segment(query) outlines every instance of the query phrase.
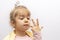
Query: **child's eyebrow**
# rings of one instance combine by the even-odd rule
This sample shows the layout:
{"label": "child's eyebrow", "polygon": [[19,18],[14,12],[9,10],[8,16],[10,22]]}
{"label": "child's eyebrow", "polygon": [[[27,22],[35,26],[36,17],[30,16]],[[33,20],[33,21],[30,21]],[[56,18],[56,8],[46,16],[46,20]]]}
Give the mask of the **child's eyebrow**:
{"label": "child's eyebrow", "polygon": [[[25,17],[25,16],[24,14],[19,14],[19,17]],[[30,17],[30,13],[29,13],[26,15],[28,17]]]}
{"label": "child's eyebrow", "polygon": [[19,15],[21,18],[21,16],[24,17],[24,15]]}
{"label": "child's eyebrow", "polygon": [[28,16],[30,16],[30,13],[28,13]]}
{"label": "child's eyebrow", "polygon": [[28,13],[27,16],[30,16],[30,13]]}

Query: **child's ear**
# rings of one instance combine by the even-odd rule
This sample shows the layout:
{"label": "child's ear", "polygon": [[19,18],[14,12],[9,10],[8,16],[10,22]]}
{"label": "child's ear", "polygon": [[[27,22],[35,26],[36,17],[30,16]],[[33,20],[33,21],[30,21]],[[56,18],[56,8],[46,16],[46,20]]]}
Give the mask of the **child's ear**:
{"label": "child's ear", "polygon": [[10,21],[10,25],[14,28],[15,28],[15,22],[14,21]]}

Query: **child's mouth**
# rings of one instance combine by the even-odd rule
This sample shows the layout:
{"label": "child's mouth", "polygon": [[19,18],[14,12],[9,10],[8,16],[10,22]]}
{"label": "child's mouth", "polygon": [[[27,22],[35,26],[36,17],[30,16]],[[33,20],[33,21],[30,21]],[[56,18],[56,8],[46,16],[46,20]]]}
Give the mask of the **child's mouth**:
{"label": "child's mouth", "polygon": [[24,24],[24,28],[27,29],[29,28],[29,24]]}
{"label": "child's mouth", "polygon": [[28,24],[24,24],[24,26],[30,26]]}

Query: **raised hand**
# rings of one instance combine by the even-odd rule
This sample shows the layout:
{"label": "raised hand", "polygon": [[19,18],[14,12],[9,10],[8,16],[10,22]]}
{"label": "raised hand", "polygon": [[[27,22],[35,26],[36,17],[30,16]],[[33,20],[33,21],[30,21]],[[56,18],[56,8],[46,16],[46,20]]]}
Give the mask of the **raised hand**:
{"label": "raised hand", "polygon": [[32,19],[33,26],[32,27],[32,31],[34,32],[35,31],[40,32],[43,27],[39,26],[39,22],[37,18],[36,21],[36,22]]}
{"label": "raised hand", "polygon": [[42,40],[41,33],[42,32],[40,32],[43,27],[39,26],[39,22],[37,18],[36,21],[36,23],[32,18],[32,21],[33,25],[31,31],[32,29],[33,35],[33,40]]}

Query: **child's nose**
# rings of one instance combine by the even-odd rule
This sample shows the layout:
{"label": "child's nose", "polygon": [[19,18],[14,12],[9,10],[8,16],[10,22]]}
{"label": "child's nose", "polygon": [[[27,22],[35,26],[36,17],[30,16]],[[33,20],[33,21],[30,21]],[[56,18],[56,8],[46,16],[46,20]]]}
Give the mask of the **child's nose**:
{"label": "child's nose", "polygon": [[24,20],[25,23],[28,23],[28,19],[26,17]]}

